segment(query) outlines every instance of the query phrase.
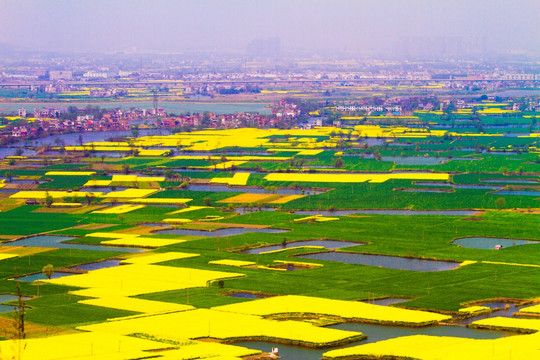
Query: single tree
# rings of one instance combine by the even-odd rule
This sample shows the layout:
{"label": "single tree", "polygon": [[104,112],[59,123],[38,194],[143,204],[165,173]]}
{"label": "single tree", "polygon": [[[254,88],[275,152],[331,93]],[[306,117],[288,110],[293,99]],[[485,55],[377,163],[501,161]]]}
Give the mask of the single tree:
{"label": "single tree", "polygon": [[42,272],[44,276],[45,276],[49,279],[51,279],[54,273],[54,269],[52,264],[47,264],[42,268]]}
{"label": "single tree", "polygon": [[46,194],[45,200],[45,204],[47,208],[50,208],[53,203],[54,200],[52,196],[48,194],[48,191]]}
{"label": "single tree", "polygon": [[506,205],[506,200],[504,198],[500,197],[495,200],[495,204],[499,210],[505,207]]}

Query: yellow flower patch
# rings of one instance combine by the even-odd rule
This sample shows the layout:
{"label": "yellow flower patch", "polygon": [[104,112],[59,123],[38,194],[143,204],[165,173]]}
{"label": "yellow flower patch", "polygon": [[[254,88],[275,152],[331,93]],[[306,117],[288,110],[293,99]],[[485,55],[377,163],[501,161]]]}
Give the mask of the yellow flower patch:
{"label": "yellow flower patch", "polygon": [[[90,192],[79,192],[75,191],[71,192],[63,191],[20,191],[10,196],[10,198],[15,199],[38,199],[43,200],[46,198],[47,194],[54,198],[53,199],[69,197],[74,197],[84,198]],[[104,194],[101,192],[92,192],[93,196],[99,197]]]}
{"label": "yellow flower patch", "polygon": [[[540,319],[527,319],[508,317],[510,318],[502,317],[495,317],[474,321],[471,325],[475,326],[493,328],[508,329],[529,330],[540,331]],[[540,332],[536,334],[540,335]]]}
{"label": "yellow flower patch", "polygon": [[287,195],[267,203],[272,204],[284,204],[297,199],[304,197],[306,195]]}
{"label": "yellow flower patch", "polygon": [[[34,359],[47,360],[70,359],[79,359],[92,360],[107,359],[114,360],[139,358],[148,356],[148,353],[143,351],[165,349],[171,346],[168,344],[127,336],[121,336],[110,333],[86,332],[82,332],[74,334],[22,340],[20,344],[22,348],[21,359]],[[11,340],[5,340],[0,342],[0,352],[5,359],[18,359],[18,342]]]}
{"label": "yellow flower patch", "polygon": [[45,175],[56,176],[90,176],[95,174],[97,172],[91,171],[50,171],[46,173],[45,174]]}
{"label": "yellow flower patch", "polygon": [[[286,161],[290,159],[290,157],[274,156],[253,156],[249,155],[235,156],[229,156],[225,155],[227,160],[240,161]],[[219,161],[223,158],[220,156],[210,156],[212,155],[204,156],[200,155],[188,156],[183,155],[181,156],[175,156],[170,159],[177,160],[217,160]]]}
{"label": "yellow flower patch", "polygon": [[539,305],[535,305],[520,309],[519,312],[519,313],[535,315],[540,315],[540,303]]}
{"label": "yellow flower patch", "polygon": [[116,191],[103,195],[103,197],[108,198],[139,198],[151,195],[157,192],[159,190],[147,189],[125,189],[127,190],[120,191]]}
{"label": "yellow flower patch", "polygon": [[157,359],[164,360],[202,359],[221,360],[241,360],[245,357],[260,354],[262,351],[245,348],[238,346],[223,344],[213,342],[193,341],[191,343],[181,346],[180,349],[162,352],[158,353],[162,356]]}
{"label": "yellow flower patch", "polygon": [[110,240],[102,241],[101,244],[113,246],[122,246],[135,247],[150,248],[154,248],[185,242],[185,240],[179,239],[167,239],[159,238],[139,237],[135,236],[131,238],[125,238]]}
{"label": "yellow flower patch", "polygon": [[179,218],[165,218],[167,219],[163,219],[162,222],[169,223],[178,223],[180,224],[192,222],[192,220],[191,219]]}
{"label": "yellow flower patch", "polygon": [[74,202],[55,202],[51,204],[51,207],[78,207],[82,206],[82,204],[77,202],[73,203]]}
{"label": "yellow flower patch", "polygon": [[349,183],[357,183],[364,182],[381,183],[391,179],[429,180],[449,180],[449,174],[443,173],[399,173],[377,174],[328,174],[296,173],[272,173],[265,176],[265,180],[269,181],[284,182],[306,182]]}
{"label": "yellow flower patch", "polygon": [[481,359],[485,360],[514,359],[540,359],[540,351],[538,347],[540,340],[540,334],[527,335],[512,336],[496,339],[482,340],[452,337],[444,337],[420,335],[408,336],[352,347],[329,351],[323,354],[323,358],[334,359],[349,357],[358,358],[380,358],[384,357],[401,358],[409,358],[429,360],[443,359],[476,360]]}
{"label": "yellow flower patch", "polygon": [[178,339],[192,339],[203,338],[230,339],[252,337],[277,338],[292,341],[322,345],[345,340],[360,335],[360,333],[355,332],[318,327],[307,323],[295,321],[278,321],[264,319],[258,316],[204,309],[187,311],[114,321],[98,324],[78,327],[80,330],[105,332],[119,334],[129,334],[139,332],[143,329],[145,333],[158,337],[169,338],[173,336]]}
{"label": "yellow flower patch", "polygon": [[91,213],[96,214],[122,214],[130,212],[136,210],[141,209],[147,207],[144,205],[118,205],[120,206],[116,206],[107,208],[100,210],[94,211]]}
{"label": "yellow flower patch", "polygon": [[16,257],[19,255],[7,253],[0,253],[0,261],[3,260]]}
{"label": "yellow flower patch", "polygon": [[165,181],[165,177],[146,177],[134,175],[113,175],[112,180],[114,182],[160,182]]}
{"label": "yellow flower patch", "polygon": [[144,265],[134,264],[96,270],[83,274],[74,275],[56,279],[42,280],[53,284],[87,288],[71,292],[76,295],[100,298],[111,296],[132,296],[150,293],[184,289],[194,287],[205,287],[212,281],[222,279],[244,277],[244,274],[212,271],[155,265]]}
{"label": "yellow flower patch", "polygon": [[486,312],[486,311],[489,312],[490,310],[490,308],[485,306],[472,306],[470,307],[462,308],[458,310],[459,312],[463,313],[467,313]]}
{"label": "yellow flower patch", "polygon": [[338,316],[345,319],[350,319],[374,321],[388,323],[413,324],[429,324],[452,319],[452,317],[423,311],[410,310],[351,301],[334,300],[303,296],[279,296],[277,297],[267,298],[243,303],[220,306],[212,309],[223,311],[228,311],[262,316],[285,313],[311,313],[316,314]]}
{"label": "yellow flower patch", "polygon": [[182,198],[139,198],[135,199],[129,200],[129,202],[137,203],[150,204],[184,204],[190,201],[192,201],[192,199]]}
{"label": "yellow flower patch", "polygon": [[101,186],[105,187],[110,185],[111,181],[112,180],[89,180],[82,186],[88,187],[92,187]]}
{"label": "yellow flower patch", "polygon": [[169,213],[167,214],[170,215],[187,212],[198,210],[206,208],[210,208],[206,206],[190,206],[190,207],[179,210]]}
{"label": "yellow flower patch", "polygon": [[113,246],[125,246],[136,247],[155,248],[172,244],[181,243],[187,241],[181,238],[176,239],[172,238],[157,238],[143,237],[139,235],[135,234],[111,233],[106,233],[99,232],[86,235],[92,237],[112,239],[114,240],[109,240],[103,241],[100,243]]}
{"label": "yellow flower patch", "polygon": [[210,183],[222,183],[230,185],[246,185],[250,175],[250,173],[247,173],[239,172],[234,174],[235,175],[231,178],[214,178],[210,180]]}
{"label": "yellow flower patch", "polygon": [[89,305],[111,308],[136,312],[147,313],[160,313],[182,311],[195,309],[192,306],[180,304],[156,301],[134,298],[130,297],[112,296],[110,297],[93,299],[89,299],[78,301],[79,303]]}
{"label": "yellow flower patch", "polygon": [[184,259],[194,257],[201,256],[198,254],[187,253],[177,252],[168,252],[164,253],[152,253],[138,254],[126,259],[121,262],[123,264],[133,264],[146,265],[159,263],[172,260]]}
{"label": "yellow flower patch", "polygon": [[339,220],[339,217],[327,217],[320,215],[312,215],[314,216],[310,216],[292,220],[295,222],[301,223],[306,222],[312,222],[310,221],[320,222],[335,221]]}
{"label": "yellow flower patch", "polygon": [[250,261],[232,260],[230,259],[224,259],[220,260],[210,261],[209,264],[223,265],[230,266],[241,267],[255,265],[257,263]]}
{"label": "yellow flower patch", "polygon": [[245,193],[247,194],[242,194],[234,196],[229,198],[223,199],[218,201],[218,203],[252,203],[265,202],[272,201],[276,198],[279,198],[279,195],[269,194],[257,194]]}
{"label": "yellow flower patch", "polygon": [[141,156],[161,156],[169,152],[169,150],[151,149],[139,149],[138,151],[138,155]]}
{"label": "yellow flower patch", "polygon": [[267,251],[260,252],[261,255],[268,254],[270,254],[280,252],[287,251],[291,250],[304,248],[305,249],[324,249],[324,246],[306,245],[303,245],[299,246],[288,246],[280,249]]}

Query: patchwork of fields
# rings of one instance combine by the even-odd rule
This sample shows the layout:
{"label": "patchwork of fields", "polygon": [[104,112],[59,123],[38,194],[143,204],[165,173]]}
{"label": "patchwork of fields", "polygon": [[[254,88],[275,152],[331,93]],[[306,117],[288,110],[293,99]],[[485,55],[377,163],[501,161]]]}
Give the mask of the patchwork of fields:
{"label": "patchwork of fields", "polygon": [[[99,142],[70,147],[66,156],[39,155],[0,159],[0,359],[263,359],[273,346],[294,346],[301,351],[318,351],[314,359],[404,358],[425,359],[538,359],[540,283],[540,167],[535,136],[509,138],[498,134],[462,134],[394,126],[359,126],[350,129],[318,128],[310,130],[212,130],[137,138],[124,142]],[[139,149],[137,156],[113,157],[80,157],[81,151],[123,152]],[[457,328],[457,335],[434,336],[422,331]],[[370,324],[364,332],[339,327],[352,324]],[[385,340],[370,342],[372,328],[386,335]],[[482,143],[493,151],[471,150],[471,143]],[[381,145],[366,146],[365,139],[382,139]],[[414,333],[407,335],[391,335],[401,328]],[[255,350],[240,344],[246,342],[258,344]]]}

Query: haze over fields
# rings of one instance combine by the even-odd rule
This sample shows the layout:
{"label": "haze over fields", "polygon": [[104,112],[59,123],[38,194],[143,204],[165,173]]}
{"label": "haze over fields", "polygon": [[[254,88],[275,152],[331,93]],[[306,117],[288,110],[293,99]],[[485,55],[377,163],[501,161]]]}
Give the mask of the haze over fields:
{"label": "haze over fields", "polygon": [[437,1],[429,0],[326,1],[316,0],[280,0],[266,1],[232,0],[179,1],[165,0],[82,0],[78,1],[58,0],[41,1],[33,0],[0,0],[0,44],[4,47],[28,50],[76,51],[175,52],[209,51],[239,53],[260,52],[269,47],[276,53],[289,54],[303,53],[334,54],[344,53],[369,55],[426,56],[434,52],[447,55],[537,54],[540,47],[540,3],[536,0],[474,0]]}

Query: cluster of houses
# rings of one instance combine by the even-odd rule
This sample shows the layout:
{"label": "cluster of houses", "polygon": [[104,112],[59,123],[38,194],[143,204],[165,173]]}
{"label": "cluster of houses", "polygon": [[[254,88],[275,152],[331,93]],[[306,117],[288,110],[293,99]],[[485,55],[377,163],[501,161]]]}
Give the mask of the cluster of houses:
{"label": "cluster of houses", "polygon": [[3,135],[9,135],[16,138],[36,138],[45,134],[49,134],[69,132],[84,132],[105,131],[128,130],[132,127],[126,119],[115,119],[104,117],[98,120],[84,116],[80,116],[75,120],[64,120],[53,118],[40,118],[26,125],[12,127],[10,133]]}

